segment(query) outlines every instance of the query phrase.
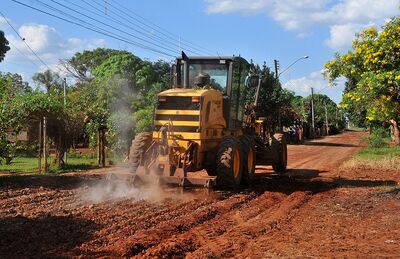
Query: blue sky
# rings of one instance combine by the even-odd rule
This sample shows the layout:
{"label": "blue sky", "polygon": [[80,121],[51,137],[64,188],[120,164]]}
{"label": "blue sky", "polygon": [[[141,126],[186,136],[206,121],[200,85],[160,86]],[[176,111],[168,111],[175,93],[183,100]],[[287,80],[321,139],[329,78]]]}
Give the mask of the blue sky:
{"label": "blue sky", "polygon": [[[301,95],[308,95],[312,86],[318,92],[326,94],[336,102],[340,101],[343,81],[337,87],[331,88],[321,74],[324,64],[337,52],[346,52],[350,47],[354,33],[368,26],[382,26],[388,18],[399,14],[400,0],[342,0],[338,1],[324,0],[201,0],[153,0],[139,1],[117,0],[84,0],[95,7],[92,7],[82,1],[74,0],[17,0],[23,3],[59,15],[55,10],[49,10],[43,3],[57,8],[119,35],[130,41],[136,41],[170,55],[179,55],[179,46],[189,48],[193,51],[224,55],[239,55],[262,65],[264,61],[272,68],[274,59],[279,60],[281,71],[303,55],[310,55],[308,59],[301,60],[280,76],[285,87]],[[54,70],[64,73],[58,64],[60,59],[68,58],[78,51],[100,47],[123,49],[129,50],[139,57],[151,60],[163,59],[170,61],[173,57],[150,51],[68,23],[22,6],[10,0],[1,0],[1,11],[43,61]],[[43,66],[0,16],[0,30],[4,30],[12,49],[0,65],[0,71],[21,73],[28,82],[35,72],[45,70]],[[57,4],[57,2],[97,19],[105,24],[97,23]],[[118,19],[130,27],[124,27],[120,24],[113,24],[112,19]],[[132,17],[122,14],[116,7],[121,7]],[[105,25],[112,25],[121,31],[117,31]],[[147,41],[141,41],[134,37],[139,37]]]}

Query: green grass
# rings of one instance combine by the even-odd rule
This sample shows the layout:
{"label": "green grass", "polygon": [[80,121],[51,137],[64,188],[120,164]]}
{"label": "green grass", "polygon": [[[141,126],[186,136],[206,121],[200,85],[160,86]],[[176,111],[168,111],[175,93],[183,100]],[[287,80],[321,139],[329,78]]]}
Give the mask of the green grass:
{"label": "green grass", "polygon": [[[57,168],[54,164],[53,166],[54,157],[50,157],[48,161],[49,167],[49,173],[56,173],[69,171],[86,170],[96,168],[98,167],[95,159],[87,157],[76,157],[68,158],[67,163],[63,168]],[[11,164],[7,165],[4,164],[0,164],[0,172],[19,173],[38,173],[38,158],[30,157],[17,157],[12,160]],[[42,169],[43,167],[43,158],[42,160]]]}
{"label": "green grass", "polygon": [[380,148],[366,147],[358,152],[354,157],[349,160],[344,162],[341,167],[343,169],[357,169],[380,170],[389,170],[400,171],[400,147],[384,147]]}
{"label": "green grass", "polygon": [[355,155],[357,156],[356,157],[367,160],[380,160],[386,158],[400,158],[400,147],[388,147],[376,148],[368,147],[363,149]]}

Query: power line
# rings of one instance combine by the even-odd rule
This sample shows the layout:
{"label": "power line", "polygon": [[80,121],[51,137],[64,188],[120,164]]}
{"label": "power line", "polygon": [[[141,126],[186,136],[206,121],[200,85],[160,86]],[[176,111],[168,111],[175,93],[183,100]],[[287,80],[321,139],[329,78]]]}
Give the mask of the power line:
{"label": "power line", "polygon": [[[192,45],[191,47],[194,49],[201,51],[205,51],[208,53],[214,53],[214,51],[212,51],[199,45],[193,43],[181,38],[180,36],[173,33],[163,28],[149,20],[138,14],[130,9],[130,13],[127,13],[124,9],[128,9],[117,2],[116,3],[117,5],[123,9],[116,7],[109,3],[109,5],[113,7],[129,17],[146,26],[173,40],[180,39],[180,44],[183,45],[188,46]],[[140,19],[133,17],[129,14],[131,13],[135,16],[140,18]],[[152,24],[150,25],[146,24],[148,23]],[[199,48],[197,48],[193,46],[197,46]],[[202,49],[204,50],[199,50]]]}
{"label": "power line", "polygon": [[[34,0],[43,6],[48,8],[49,9],[59,13],[62,15],[69,17],[87,25],[98,30],[107,32],[107,33],[115,36],[115,35],[120,38],[135,44],[140,47],[157,51],[166,55],[175,56],[170,54],[169,52],[168,55],[165,51],[159,50],[153,47],[150,47],[142,43],[139,43],[135,41],[133,41],[123,36],[110,31],[96,25],[90,23],[77,17],[63,11],[45,3],[39,0]],[[112,26],[106,25],[108,24],[102,23],[105,25],[112,28],[112,29],[125,33],[125,32],[119,29]],[[152,44],[164,49],[165,50],[169,50],[165,48],[156,44]],[[131,34],[128,34],[138,39],[143,40],[139,37],[135,36]]]}
{"label": "power line", "polygon": [[123,42],[134,46],[149,50],[155,53],[156,53],[171,57],[175,57],[176,56],[167,53],[147,46],[133,41],[122,38],[119,36],[115,36],[115,34],[114,33],[104,32],[105,31],[100,28],[101,29],[94,29],[88,26],[72,21],[68,20],[65,18],[59,16],[40,9],[27,4],[19,1],[17,0],[10,0],[12,1],[26,7],[31,9],[42,13],[55,18],[59,19],[68,23],[73,24],[86,29],[97,33],[106,36]]}
{"label": "power line", "polygon": [[[173,33],[163,28],[149,20],[138,14],[130,9],[129,9],[129,13],[124,10],[128,9],[117,2],[113,1],[119,6],[117,7],[115,6],[109,2],[108,3],[109,6],[119,11],[125,15],[149,28],[150,28],[171,39],[174,40],[178,39],[180,36]],[[188,46],[192,45],[193,50],[194,49],[198,50],[203,49],[203,53],[205,51],[209,53],[213,53],[215,52],[196,44],[183,39],[181,39],[182,43],[182,45]],[[134,18],[131,14],[131,13],[135,16]],[[152,24],[150,25],[146,24],[148,23]],[[141,18],[140,19],[136,18],[137,17]],[[194,46],[198,47],[197,48],[193,47]]]}
{"label": "power line", "polygon": [[[32,60],[24,53],[11,42],[8,43],[13,47],[11,48],[13,48],[17,50],[21,55],[27,58],[27,60],[28,60],[36,67],[40,67]],[[5,20],[3,13],[2,15]]]}
{"label": "power line", "polygon": [[49,66],[41,59],[29,45],[25,40],[12,25],[1,11],[0,13],[4,19],[7,23],[13,30],[17,35],[25,44],[29,49],[43,65],[44,65],[50,70],[51,70]]}
{"label": "power line", "polygon": [[13,48],[17,50],[21,55],[27,58],[27,60],[29,60],[35,67],[39,67],[38,65],[25,54],[18,48],[13,44],[10,42],[9,43],[12,47]]}
{"label": "power line", "polygon": [[[120,32],[127,34],[134,38],[155,46],[165,50],[174,52],[175,50],[169,48],[152,42],[127,32],[113,26],[105,23],[99,20],[85,14],[81,12],[67,6],[54,0],[50,0],[50,1],[59,5],[65,8],[81,15],[89,19]],[[45,4],[43,2],[39,0],[34,0],[43,4]],[[58,9],[51,6],[49,7],[51,7],[57,10],[59,10]]]}
{"label": "power line", "polygon": [[[111,9],[107,11],[109,12],[106,16],[114,22],[140,34],[154,41],[164,44],[168,43],[173,45],[173,46],[177,47],[180,45],[175,42],[173,42],[165,37],[161,37],[155,34],[153,35],[145,28],[144,27],[132,22],[124,16],[122,17]],[[83,2],[87,5],[96,10],[97,10],[98,13],[92,13],[98,16],[103,17],[103,12],[101,9],[90,3],[85,0],[80,0]],[[188,48],[184,48],[184,50],[198,55],[202,55],[198,52]],[[73,3],[68,0],[64,0],[67,2],[79,8],[83,9],[83,7]],[[119,18],[120,19],[117,19],[110,15],[110,13],[115,15],[115,16]],[[129,24],[123,22],[122,20],[124,20],[129,23]],[[135,26],[136,28],[133,27],[128,24]]]}

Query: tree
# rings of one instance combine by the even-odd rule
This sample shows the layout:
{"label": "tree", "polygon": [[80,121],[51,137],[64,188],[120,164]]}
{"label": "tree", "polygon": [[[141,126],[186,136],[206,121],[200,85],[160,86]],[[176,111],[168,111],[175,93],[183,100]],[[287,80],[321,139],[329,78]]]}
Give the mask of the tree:
{"label": "tree", "polygon": [[62,80],[59,75],[60,74],[55,73],[50,70],[45,70],[47,71],[37,73],[36,72],[32,78],[34,82],[40,85],[43,85],[48,93],[53,90],[57,89],[59,90],[63,89],[63,84]]}
{"label": "tree", "polygon": [[62,59],[61,63],[68,72],[77,79],[76,87],[89,82],[94,78],[92,74],[93,69],[99,66],[106,60],[110,57],[118,53],[124,53],[128,54],[130,52],[111,49],[99,48],[92,50],[86,50],[81,53],[79,52],[69,59],[63,60]]}
{"label": "tree", "polygon": [[343,76],[347,78],[347,88],[342,100],[341,105],[345,110],[353,113],[365,114],[365,118],[370,122],[375,123],[387,123],[393,126],[396,144],[400,146],[400,131],[399,127],[400,115],[400,44],[400,17],[395,17],[385,24],[380,32],[375,28],[369,28],[358,34],[353,42],[353,49],[346,54],[341,55],[337,54],[335,58],[327,63],[325,66],[327,70],[326,75],[333,84],[338,77]]}
{"label": "tree", "polygon": [[[313,99],[314,105],[314,118],[315,126],[322,128],[326,125],[326,115],[328,120],[328,123],[331,129],[335,127],[341,130],[344,126],[344,121],[342,112],[338,108],[335,102],[326,95],[320,94],[313,94],[314,101]],[[303,98],[303,103],[307,105],[308,107],[306,114],[309,123],[311,123],[311,95]],[[326,106],[326,111],[324,110]]]}
{"label": "tree", "polygon": [[9,73],[5,74],[0,73],[0,158],[4,159],[6,163],[10,163],[14,154],[15,148],[15,143],[8,142],[7,135],[7,130],[12,129],[14,133],[18,133],[24,125],[23,124],[24,120],[23,105],[20,97],[27,93],[31,92],[31,90],[27,83],[23,82],[21,76],[17,74],[13,74]]}
{"label": "tree", "polygon": [[[125,51],[107,50],[106,53],[103,49],[99,51],[85,52],[85,65],[83,70],[90,69],[90,73],[91,79],[84,82],[79,82],[77,87],[72,91],[78,95],[79,102],[78,106],[82,107],[86,114],[86,127],[92,148],[97,145],[98,133],[102,136],[104,131],[108,130],[107,139],[108,144],[118,155],[125,155],[129,149],[129,146],[134,134],[142,130],[147,130],[152,121],[147,116],[152,114],[154,99],[154,89],[158,90],[165,88],[167,81],[167,75],[169,76],[170,66],[166,63],[159,61],[155,63],[144,61],[131,53]],[[105,53],[109,56],[104,59],[97,57],[97,53]],[[76,55],[77,59],[81,59],[84,56]]]}
{"label": "tree", "polygon": [[[291,104],[294,97],[294,93],[282,87],[279,81],[269,67],[268,68],[265,62],[262,67],[251,63],[250,72],[252,74],[260,75],[262,80],[261,81],[257,111],[257,116],[262,117],[266,117],[271,131],[275,131],[280,126],[288,126],[293,125],[294,120],[297,116]],[[254,101],[256,87],[249,89],[245,89],[245,103],[249,103]]]}
{"label": "tree", "polygon": [[0,30],[0,62],[4,60],[6,52],[10,49],[8,40],[5,37],[4,32]]}

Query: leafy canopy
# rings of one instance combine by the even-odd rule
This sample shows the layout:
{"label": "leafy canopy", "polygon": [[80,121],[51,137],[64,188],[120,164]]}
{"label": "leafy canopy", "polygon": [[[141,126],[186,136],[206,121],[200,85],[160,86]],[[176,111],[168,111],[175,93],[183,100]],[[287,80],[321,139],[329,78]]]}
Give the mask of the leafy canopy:
{"label": "leafy canopy", "polygon": [[353,49],[346,54],[341,55],[337,54],[334,59],[328,62],[325,66],[327,70],[326,75],[332,83],[338,78],[342,76],[347,78],[346,90],[341,103],[341,107],[352,113],[357,113],[365,117],[368,121],[383,122],[388,122],[391,120],[400,121],[400,115],[400,17],[395,17],[383,26],[382,31],[379,32],[376,28],[369,28],[358,34],[353,42]]}
{"label": "leafy canopy", "polygon": [[3,61],[4,58],[7,51],[10,50],[9,43],[8,41],[5,37],[4,32],[0,30],[0,62]]}

